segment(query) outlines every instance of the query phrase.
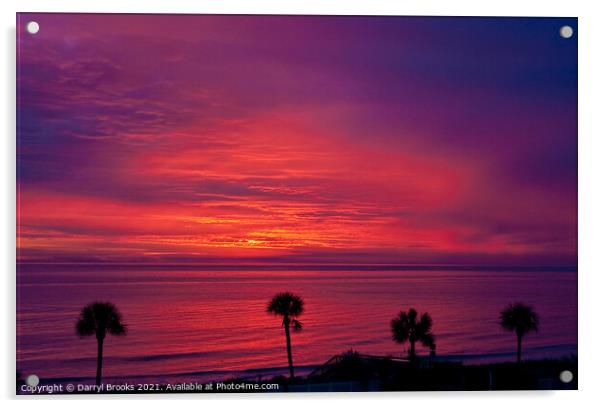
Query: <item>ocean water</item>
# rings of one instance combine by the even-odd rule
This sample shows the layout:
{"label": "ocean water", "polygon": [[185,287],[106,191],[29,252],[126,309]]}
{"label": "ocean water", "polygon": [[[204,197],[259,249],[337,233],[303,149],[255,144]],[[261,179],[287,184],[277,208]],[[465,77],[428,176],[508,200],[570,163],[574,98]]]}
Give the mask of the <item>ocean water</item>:
{"label": "ocean water", "polygon": [[[292,335],[293,359],[302,375],[337,354],[352,349],[364,354],[407,356],[407,347],[392,342],[389,323],[398,312],[412,307],[432,315],[438,355],[471,363],[514,360],[515,336],[498,327],[499,311],[510,302],[520,301],[532,305],[540,315],[540,331],[525,338],[523,356],[527,359],[562,357],[577,353],[577,271],[413,270],[340,270],[313,268],[307,270],[218,268],[214,270],[175,267],[77,266],[19,265],[17,280],[17,368],[23,376],[36,373],[44,381],[72,379],[93,383],[96,366],[96,342],[94,337],[78,338],[74,328],[80,309],[91,301],[110,301],[118,306],[129,329],[126,337],[109,337],[105,340],[103,378],[119,382],[128,380],[174,382],[239,377],[256,378],[285,372],[287,364],[284,333],[279,318],[266,314],[265,307],[271,296],[280,291],[292,291],[305,298],[306,312],[300,317],[305,329]],[[427,350],[418,347],[419,354],[428,354]]]}

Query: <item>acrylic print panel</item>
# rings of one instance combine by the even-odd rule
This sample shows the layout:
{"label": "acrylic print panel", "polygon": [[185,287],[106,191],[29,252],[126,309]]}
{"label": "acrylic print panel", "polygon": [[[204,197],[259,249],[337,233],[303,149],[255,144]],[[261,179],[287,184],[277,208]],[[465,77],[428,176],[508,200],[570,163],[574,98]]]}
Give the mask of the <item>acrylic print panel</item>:
{"label": "acrylic print panel", "polygon": [[311,392],[316,391],[562,389],[577,389],[577,20],[573,18],[515,18],[47,14],[22,13],[17,18],[17,393]]}

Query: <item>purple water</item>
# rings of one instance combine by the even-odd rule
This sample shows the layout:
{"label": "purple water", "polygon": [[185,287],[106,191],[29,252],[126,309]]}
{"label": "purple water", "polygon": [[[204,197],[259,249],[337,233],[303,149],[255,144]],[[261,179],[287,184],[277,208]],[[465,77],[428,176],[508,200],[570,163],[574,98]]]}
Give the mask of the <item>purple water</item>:
{"label": "purple water", "polygon": [[[35,374],[43,379],[76,378],[93,382],[96,366],[96,343],[93,337],[81,339],[75,334],[74,325],[82,306],[94,300],[112,301],[121,311],[129,330],[126,337],[109,337],[105,342],[103,376],[116,379],[145,378],[164,382],[185,380],[283,373],[287,363],[284,333],[279,319],[265,313],[266,302],[277,292],[288,290],[303,296],[307,308],[301,319],[305,329],[292,335],[294,361],[302,373],[351,348],[365,354],[405,356],[408,348],[391,341],[390,321],[399,311],[414,307],[420,312],[429,312],[433,318],[438,356],[452,356],[469,363],[514,360],[515,337],[498,326],[499,311],[510,302],[520,301],[532,305],[540,316],[540,331],[525,338],[523,356],[527,359],[562,357],[577,353],[577,272],[513,271],[397,271],[377,270],[357,271],[310,270],[300,271],[272,270],[196,270],[177,268],[21,266],[18,274],[17,336],[17,368],[24,376]],[[418,348],[420,354],[428,354],[427,350]]]}

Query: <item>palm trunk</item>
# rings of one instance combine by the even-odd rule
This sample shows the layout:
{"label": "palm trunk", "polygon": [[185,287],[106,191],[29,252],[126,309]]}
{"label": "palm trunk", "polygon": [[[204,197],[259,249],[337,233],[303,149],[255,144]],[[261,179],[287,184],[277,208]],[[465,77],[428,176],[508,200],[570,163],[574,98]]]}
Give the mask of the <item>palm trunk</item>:
{"label": "palm trunk", "polygon": [[287,348],[288,361],[290,376],[291,379],[294,378],[294,372],[292,356],[291,344],[290,331],[290,322],[286,320],[284,325],[286,338]]}
{"label": "palm trunk", "polygon": [[102,370],[103,348],[103,339],[99,338],[97,339],[98,343],[97,365],[96,378],[96,386],[100,386],[101,382]]}
{"label": "palm trunk", "polygon": [[409,356],[411,361],[414,361],[416,357],[415,345],[415,341],[410,341],[410,346],[411,344],[410,351],[410,356]]}
{"label": "palm trunk", "polygon": [[521,363],[522,345],[522,335],[517,335],[517,363]]}

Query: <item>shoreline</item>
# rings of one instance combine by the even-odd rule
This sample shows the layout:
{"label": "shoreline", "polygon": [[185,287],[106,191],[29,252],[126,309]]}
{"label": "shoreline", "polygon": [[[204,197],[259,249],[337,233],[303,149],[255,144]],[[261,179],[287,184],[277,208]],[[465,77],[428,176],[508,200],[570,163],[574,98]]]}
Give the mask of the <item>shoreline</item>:
{"label": "shoreline", "polygon": [[[157,374],[122,376],[111,376],[103,378],[103,385],[117,387],[124,385],[144,386],[148,385],[165,387],[169,385],[174,386],[182,385],[216,383],[264,383],[273,379],[286,380],[288,373],[288,366],[272,367],[254,368],[243,370],[226,370],[204,371],[168,374]],[[442,366],[451,367],[461,367],[466,370],[477,370],[482,368],[511,367],[516,365],[512,360],[494,361],[468,363],[456,355],[444,355],[446,356],[428,357],[423,356],[418,359],[423,369]],[[56,386],[72,384],[88,387],[93,386],[95,378],[91,376],[40,378],[39,386]],[[543,364],[562,365],[576,365],[578,360],[576,352],[559,357],[528,359],[522,362],[522,366]],[[326,363],[298,366],[294,367],[298,375],[295,381],[308,381],[315,372],[326,367]],[[385,361],[402,362],[408,361],[392,356],[364,356]],[[488,355],[475,355],[471,361],[479,361],[488,358]],[[99,392],[91,390],[86,390],[82,393]],[[24,384],[24,378],[17,384]],[[149,390],[150,394],[154,390]]]}
{"label": "shoreline", "polygon": [[[297,366],[299,376],[291,381],[281,373],[273,372],[269,373],[263,369],[255,369],[265,375],[253,378],[238,376],[225,376],[211,380],[202,380],[198,377],[169,382],[145,382],[152,377],[169,377],[165,376],[127,377],[120,378],[108,377],[99,388],[93,384],[94,378],[84,377],[41,379],[34,392],[22,379],[17,382],[16,395],[64,394],[145,394],[189,392],[193,393],[298,392],[359,391],[484,390],[527,389],[531,390],[554,389],[577,389],[577,373],[578,359],[576,355],[561,358],[526,360],[519,364],[508,362],[466,365],[459,362],[439,361],[427,357],[419,359],[416,363],[410,363],[406,360],[392,359],[386,356],[362,356],[360,360],[329,366]],[[560,373],[569,370],[574,376],[569,383],[563,383],[560,379]],[[378,359],[378,365],[373,364]]]}

